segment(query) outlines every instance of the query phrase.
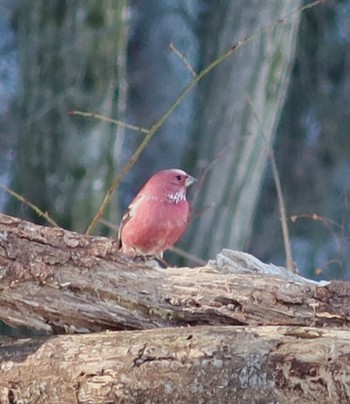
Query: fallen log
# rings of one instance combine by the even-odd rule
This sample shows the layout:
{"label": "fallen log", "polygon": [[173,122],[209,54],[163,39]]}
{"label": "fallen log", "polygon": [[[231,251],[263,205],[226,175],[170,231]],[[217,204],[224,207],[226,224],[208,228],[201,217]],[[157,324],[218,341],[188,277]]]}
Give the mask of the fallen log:
{"label": "fallen log", "polygon": [[136,262],[116,253],[116,244],[114,239],[83,235],[59,229],[40,226],[0,214],[0,320],[14,326],[23,326],[41,331],[50,335],[22,339],[0,337],[0,403],[28,402],[131,403],[149,402],[248,403],[254,402],[303,403],[345,403],[350,401],[350,344],[350,286],[348,282],[314,282],[275,266],[264,264],[248,254],[226,250],[202,267],[162,269],[153,262]]}
{"label": "fallen log", "polygon": [[261,327],[224,326],[218,327],[204,326],[187,328],[165,329],[53,336],[21,340],[0,338],[0,403],[39,403],[166,403],[299,403],[347,403],[350,399],[350,335],[349,331],[312,328],[279,326]]}
{"label": "fallen log", "polygon": [[194,325],[277,325],[324,326],[342,327],[348,326],[350,318],[350,285],[346,282],[317,283],[289,273],[283,269],[264,264],[247,254],[228,251],[224,252],[206,266],[194,268],[155,268],[143,263],[136,263],[116,253],[116,244],[114,239],[81,235],[61,229],[38,226],[9,216],[0,215],[0,319],[11,325],[19,325],[51,332],[121,330]]}

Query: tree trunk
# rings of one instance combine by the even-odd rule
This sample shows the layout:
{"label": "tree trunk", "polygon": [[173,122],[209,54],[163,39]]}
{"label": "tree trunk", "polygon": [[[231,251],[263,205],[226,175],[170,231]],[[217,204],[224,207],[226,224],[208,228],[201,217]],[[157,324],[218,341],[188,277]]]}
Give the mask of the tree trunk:
{"label": "tree trunk", "polygon": [[[193,143],[193,152],[189,157],[196,162],[195,174],[200,178],[200,195],[195,206],[194,220],[182,244],[190,247],[190,252],[205,259],[216,254],[222,246],[241,250],[249,240],[254,214],[269,151],[275,135],[275,130],[283,103],[294,53],[299,16],[284,18],[298,7],[300,1],[290,0],[282,2],[278,0],[263,2],[241,0],[232,2],[207,2],[208,10],[202,24],[202,28],[205,38],[202,44],[202,52],[205,66],[233,45],[256,33],[256,37],[248,44],[243,47],[200,82],[198,90],[200,99],[198,105],[196,133]],[[273,29],[274,24],[282,17],[284,21]],[[259,34],[259,29],[270,28],[267,32]],[[247,96],[252,99],[253,109],[247,101]],[[220,33],[216,30],[220,25]]]}
{"label": "tree trunk", "polygon": [[[348,253],[350,246],[348,234],[350,223],[348,200],[349,184],[350,116],[344,97],[349,98],[350,78],[348,66],[350,59],[350,31],[342,29],[350,19],[350,8],[348,3],[337,0],[328,0],[318,7],[313,8],[302,14],[297,45],[295,62],[289,90],[280,124],[278,130],[279,136],[276,143],[276,153],[288,214],[303,219],[290,222],[290,232],[294,258],[302,274],[309,276],[322,272],[322,276],[340,279],[349,279],[350,257]],[[249,250],[256,255],[278,262],[283,262],[283,240],[273,236],[280,232],[279,215],[272,177],[267,175],[260,199],[253,239]]]}
{"label": "tree trunk", "polygon": [[[117,128],[106,123],[69,116],[69,111],[77,109],[122,118],[123,106],[126,101],[125,87],[124,60],[126,36],[123,15],[128,0],[81,1],[77,0],[66,2],[54,0],[39,0],[34,3],[26,1],[19,2],[18,37],[21,72],[18,123],[18,147],[16,152],[15,173],[11,187],[45,211],[50,211],[51,216],[63,227],[83,231],[91,220],[112,180],[117,162],[115,155]],[[31,211],[12,200],[8,210],[18,214],[24,210],[27,217],[37,220]],[[110,213],[114,219],[118,216],[116,207],[110,206]]]}

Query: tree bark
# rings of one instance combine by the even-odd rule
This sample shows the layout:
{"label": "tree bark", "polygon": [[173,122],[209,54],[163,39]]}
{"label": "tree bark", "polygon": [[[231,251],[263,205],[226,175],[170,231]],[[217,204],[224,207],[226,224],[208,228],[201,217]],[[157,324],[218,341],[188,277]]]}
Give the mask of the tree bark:
{"label": "tree bark", "polygon": [[50,333],[105,332],[75,335],[54,335],[21,339],[0,337],[0,403],[24,402],[133,403],[147,402],[230,403],[272,402],[277,403],[348,402],[350,395],[349,353],[350,287],[349,282],[315,282],[290,273],[284,269],[262,263],[250,255],[227,250],[201,268],[160,268],[156,262],[133,261],[116,253],[116,240],[82,235],[61,229],[44,227],[0,214],[0,319],[12,325],[21,325]]}
{"label": "tree bark", "polygon": [[53,402],[76,403],[250,403],[346,403],[350,400],[349,331],[296,327],[207,327],[201,327],[125,332],[114,332],[84,335],[70,335],[20,340],[0,338],[0,403],[30,402],[43,403]]}
{"label": "tree bark", "polygon": [[[295,63],[276,143],[276,152],[288,215],[302,219],[290,222],[290,234],[294,258],[301,272],[308,277],[322,271],[322,276],[337,279],[349,279],[350,257],[348,253],[350,246],[347,229],[350,225],[350,220],[347,196],[349,189],[349,161],[350,139],[349,133],[350,117],[343,96],[349,94],[350,78],[348,71],[350,56],[350,31],[334,30],[334,26],[341,27],[350,19],[350,9],[340,1],[328,0],[302,14],[296,51]],[[278,208],[272,176],[266,176],[264,186],[259,199],[257,218],[249,251],[261,257],[267,257],[275,262],[283,262],[283,239],[272,236],[280,233],[280,226]]]}
{"label": "tree bark", "polygon": [[[127,38],[124,17],[127,0],[114,0],[90,1],[72,0],[68,2],[39,0],[34,3],[23,1],[19,2],[18,21],[18,44],[20,56],[20,90],[17,121],[18,143],[15,158],[14,174],[11,187],[45,211],[50,211],[50,215],[63,227],[84,231],[100,204],[107,188],[112,181],[119,156],[115,157],[121,130],[105,122],[69,116],[69,112],[75,109],[103,114],[121,119],[125,111],[126,95],[125,59]],[[32,220],[38,220],[31,210],[12,200],[8,203],[8,211],[16,215],[25,213],[26,217]],[[115,218],[118,214],[117,206],[111,204],[106,216]]]}
{"label": "tree bark", "polygon": [[[211,62],[228,49],[256,33],[269,27],[268,31],[256,36],[251,42],[240,49],[199,83],[195,134],[193,138],[193,149],[186,163],[190,166],[189,161],[195,161],[195,167],[191,167],[193,174],[202,179],[199,183],[200,197],[196,199],[194,219],[183,242],[192,254],[207,259],[218,253],[223,246],[240,250],[244,248],[250,237],[254,215],[270,147],[273,142],[288,83],[290,70],[294,57],[295,43],[299,20],[299,15],[283,18],[298,8],[299,0],[259,2],[251,0],[207,2],[208,10],[201,20],[204,39],[202,41],[202,54],[204,66]],[[253,107],[247,102],[247,96],[251,98]],[[282,23],[272,29],[278,20]]]}
{"label": "tree bark", "polygon": [[333,282],[328,285],[318,284],[272,266],[266,266],[247,254],[230,252],[224,253],[204,267],[192,268],[161,268],[133,262],[117,254],[115,240],[99,237],[89,237],[59,229],[38,226],[0,214],[0,269],[0,319],[11,325],[20,325],[52,332],[75,331],[79,332],[92,331],[151,328],[208,324],[215,325],[250,325],[269,324],[334,326],[339,327],[347,325],[350,319],[350,283]]}

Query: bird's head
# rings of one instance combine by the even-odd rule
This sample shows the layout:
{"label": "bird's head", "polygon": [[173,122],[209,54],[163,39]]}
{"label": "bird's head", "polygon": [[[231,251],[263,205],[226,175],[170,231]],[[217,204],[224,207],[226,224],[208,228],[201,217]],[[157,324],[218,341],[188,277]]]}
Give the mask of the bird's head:
{"label": "bird's head", "polygon": [[197,180],[182,170],[178,169],[167,169],[159,172],[152,176],[145,186],[142,192],[152,196],[163,196],[177,203],[181,201],[186,199],[186,189]]}

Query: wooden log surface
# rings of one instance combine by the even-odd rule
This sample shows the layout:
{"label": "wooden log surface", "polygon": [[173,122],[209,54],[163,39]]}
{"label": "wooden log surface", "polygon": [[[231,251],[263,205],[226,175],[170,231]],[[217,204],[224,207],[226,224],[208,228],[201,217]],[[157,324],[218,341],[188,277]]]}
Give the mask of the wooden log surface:
{"label": "wooden log surface", "polygon": [[350,287],[348,282],[315,282],[290,273],[284,269],[262,263],[248,254],[225,250],[206,265],[198,268],[160,268],[149,262],[136,262],[116,253],[115,239],[87,236],[63,230],[40,226],[0,214],[0,319],[11,325],[21,325],[53,334],[72,333],[68,335],[49,335],[24,339],[0,337],[0,403],[145,403],[267,403],[346,403],[350,401],[350,305]]}
{"label": "wooden log surface", "polygon": [[124,330],[196,325],[286,325],[348,327],[350,318],[350,286],[348,282],[316,283],[298,276],[290,275],[283,269],[264,264],[248,254],[225,251],[214,261],[205,266],[196,268],[155,268],[141,262],[135,262],[116,253],[115,239],[81,235],[61,229],[38,226],[15,218],[0,214],[0,319],[11,325],[20,325],[49,332],[81,332],[111,330]]}
{"label": "wooden log surface", "polygon": [[62,335],[20,340],[0,337],[0,403],[7,403],[176,403],[278,403],[284,404],[337,403],[348,403],[350,399],[350,332],[345,330],[279,326],[246,327],[242,326],[201,327],[96,333],[80,335]]}

